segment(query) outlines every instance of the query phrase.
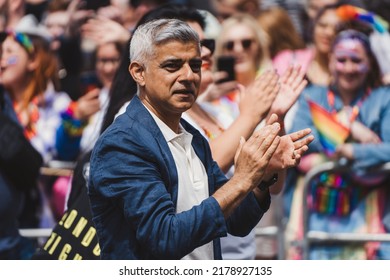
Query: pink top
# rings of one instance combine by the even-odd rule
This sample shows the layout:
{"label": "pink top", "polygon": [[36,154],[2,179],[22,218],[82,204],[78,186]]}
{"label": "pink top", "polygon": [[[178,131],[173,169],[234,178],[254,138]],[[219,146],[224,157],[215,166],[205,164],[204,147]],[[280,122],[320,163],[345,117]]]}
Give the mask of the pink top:
{"label": "pink top", "polygon": [[275,56],[273,60],[273,64],[274,68],[278,71],[279,75],[281,75],[287,70],[288,66],[292,64],[295,65],[300,65],[302,66],[302,70],[306,73],[309,65],[312,60],[314,57],[314,49],[312,48],[305,48],[307,49],[295,50],[296,51],[290,50],[286,50],[282,51]]}

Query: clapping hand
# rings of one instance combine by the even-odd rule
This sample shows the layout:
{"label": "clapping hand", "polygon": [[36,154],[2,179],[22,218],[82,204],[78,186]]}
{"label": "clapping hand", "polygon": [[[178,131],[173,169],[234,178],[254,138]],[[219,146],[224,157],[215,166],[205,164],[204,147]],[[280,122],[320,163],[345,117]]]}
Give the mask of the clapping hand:
{"label": "clapping hand", "polygon": [[280,136],[278,136],[280,125],[276,122],[271,125],[267,125],[263,128],[255,132],[247,141],[242,137],[238,148],[235,155],[235,175],[245,180],[250,180],[252,187],[257,186],[262,181],[267,169],[268,165],[280,142]]}
{"label": "clapping hand", "polygon": [[270,110],[269,115],[276,114],[282,121],[288,111],[296,101],[303,90],[306,86],[307,82],[304,78],[304,72],[302,71],[300,66],[290,66],[285,72],[279,79],[280,85],[280,90],[273,103]]}
{"label": "clapping hand", "polygon": [[260,76],[251,84],[247,88],[241,92],[239,106],[240,114],[246,115],[250,115],[252,119],[256,119],[259,122],[267,115],[277,96],[280,89],[280,83],[278,83],[279,78],[278,74],[274,71],[268,71],[265,72]]}
{"label": "clapping hand", "polygon": [[[308,150],[308,146],[314,139],[314,135],[309,135],[311,131],[310,127],[302,130],[285,135],[281,137],[279,146],[277,148],[270,162],[269,169],[272,173],[287,169],[298,165],[303,154]],[[267,120],[267,124],[273,123],[277,120],[277,116],[274,114]]]}

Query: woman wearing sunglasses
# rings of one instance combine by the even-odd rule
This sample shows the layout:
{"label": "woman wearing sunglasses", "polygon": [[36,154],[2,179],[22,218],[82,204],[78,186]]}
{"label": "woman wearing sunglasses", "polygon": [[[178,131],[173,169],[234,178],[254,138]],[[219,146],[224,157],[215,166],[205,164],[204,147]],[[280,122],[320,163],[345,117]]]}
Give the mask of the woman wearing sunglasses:
{"label": "woman wearing sunglasses", "polygon": [[[226,127],[233,129],[249,111],[249,117],[243,122],[242,127],[253,125],[248,131],[249,135],[254,131],[262,119],[267,119],[267,115],[255,115],[262,108],[266,108],[266,101],[257,103],[255,98],[250,95],[259,95],[258,98],[269,96],[273,93],[267,90],[267,85],[271,86],[274,81],[285,82],[287,76],[296,81],[300,86],[300,90],[296,90],[294,96],[286,97],[284,91],[276,95],[269,112],[274,112],[276,108],[281,106],[280,98],[284,97],[285,107],[281,110],[277,110],[279,121],[283,124],[285,115],[307,82],[302,82],[302,75],[299,70],[290,68],[290,74],[280,78],[273,70],[265,71],[270,64],[266,46],[266,36],[254,18],[246,14],[238,14],[224,20],[220,34],[217,40],[216,55],[234,56],[235,61],[234,70],[239,90],[232,91],[221,97],[206,104],[202,102],[202,106]],[[249,235],[243,238],[235,237],[230,235],[226,238],[221,239],[223,259],[253,259],[257,257],[269,259],[276,257],[276,243],[272,240],[261,240],[256,247],[255,231],[252,231]],[[269,211],[265,214],[260,222],[260,226],[266,226],[274,224],[274,213],[273,209],[278,204],[272,203]],[[274,188],[273,194],[279,193],[281,189]],[[215,145],[216,141],[210,141],[211,148]],[[226,175],[232,176],[232,169]],[[221,148],[225,146],[221,145],[217,146]],[[291,101],[286,104],[285,100]],[[283,182],[281,177],[278,181]]]}
{"label": "woman wearing sunglasses", "polygon": [[267,39],[266,34],[253,17],[246,14],[237,14],[223,21],[220,35],[217,41],[216,50],[216,56],[223,55],[233,56],[235,59],[235,68],[236,80],[242,85],[247,86],[254,81],[258,73],[263,71],[270,64],[269,55],[266,47],[267,45]]}

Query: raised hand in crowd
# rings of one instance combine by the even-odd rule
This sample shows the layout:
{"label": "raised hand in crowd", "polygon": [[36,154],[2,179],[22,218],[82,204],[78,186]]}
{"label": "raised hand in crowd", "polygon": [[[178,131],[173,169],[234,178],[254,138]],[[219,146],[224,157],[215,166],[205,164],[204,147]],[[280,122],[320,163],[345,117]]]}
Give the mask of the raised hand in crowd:
{"label": "raised hand in crowd", "polygon": [[110,19],[119,23],[122,23],[122,12],[118,6],[110,5],[106,6],[104,6],[99,8],[97,11],[97,16],[99,16],[105,18]]}
{"label": "raised hand in crowd", "polygon": [[103,44],[114,41],[127,42],[130,37],[130,32],[122,25],[118,22],[112,19],[107,18],[103,16],[97,16],[97,17],[89,19],[86,23],[82,25],[81,29],[82,31],[83,37],[88,38],[92,40],[97,44]]}
{"label": "raised hand in crowd", "polygon": [[239,137],[241,136],[247,139],[251,136],[255,129],[264,118],[268,112],[276,96],[279,89],[278,82],[278,75],[272,71],[268,71],[259,77],[246,89],[242,86],[241,86],[239,107],[240,113],[232,124],[220,135],[223,137],[217,137],[210,142],[210,145],[213,152],[213,157],[218,163],[221,169],[225,172],[229,170],[233,163],[235,152],[238,146]]}
{"label": "raised hand in crowd", "polygon": [[80,31],[80,27],[81,27],[83,23],[85,23],[87,19],[92,17],[96,14],[93,10],[89,10],[83,9],[83,8],[85,4],[86,3],[81,0],[72,0],[69,5],[67,11],[67,13],[69,18],[69,22],[65,30],[65,34],[64,35],[69,37],[73,37],[78,35]]}
{"label": "raised hand in crowd", "polygon": [[301,66],[294,66],[290,65],[288,68],[279,79],[280,85],[280,90],[273,103],[270,110],[269,114],[276,114],[279,118],[280,121],[283,121],[285,116],[288,111],[295,103],[303,90],[307,84],[307,80],[304,79],[305,72],[301,70]]}
{"label": "raised hand in crowd", "polygon": [[[235,81],[227,81],[219,83],[218,82],[214,82],[210,84],[202,94],[198,97],[198,101],[201,102],[211,102],[237,90],[243,91],[243,88],[238,82],[234,80]],[[228,73],[223,71],[218,71],[214,73],[213,72],[213,77],[212,77],[214,81],[218,81],[223,79],[227,77]]]}
{"label": "raised hand in crowd", "polygon": [[74,113],[74,117],[77,119],[82,120],[88,120],[88,118],[100,110],[100,106],[99,95],[100,90],[99,88],[95,88],[79,98],[77,102],[77,105]]}
{"label": "raised hand in crowd", "polygon": [[258,123],[267,115],[277,96],[280,89],[280,86],[278,82],[279,78],[278,74],[274,71],[268,70],[261,75],[243,91],[240,92],[240,100],[239,104],[240,114],[248,115],[254,120]]}

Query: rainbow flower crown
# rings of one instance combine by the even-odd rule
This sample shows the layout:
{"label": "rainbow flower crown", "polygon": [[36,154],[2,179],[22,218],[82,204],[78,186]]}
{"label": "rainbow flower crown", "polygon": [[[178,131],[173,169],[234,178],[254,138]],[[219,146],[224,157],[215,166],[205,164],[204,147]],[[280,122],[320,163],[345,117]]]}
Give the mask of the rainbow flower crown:
{"label": "rainbow flower crown", "polygon": [[31,39],[30,38],[27,34],[19,32],[11,31],[0,32],[0,42],[3,42],[8,36],[12,36],[11,37],[25,48],[29,54],[32,54],[34,51],[34,46]]}
{"label": "rainbow flower crown", "polygon": [[336,11],[339,17],[344,20],[359,20],[367,23],[371,25],[374,29],[380,33],[384,33],[388,30],[389,26],[388,22],[381,17],[373,13],[361,8],[350,5],[341,5]]}

